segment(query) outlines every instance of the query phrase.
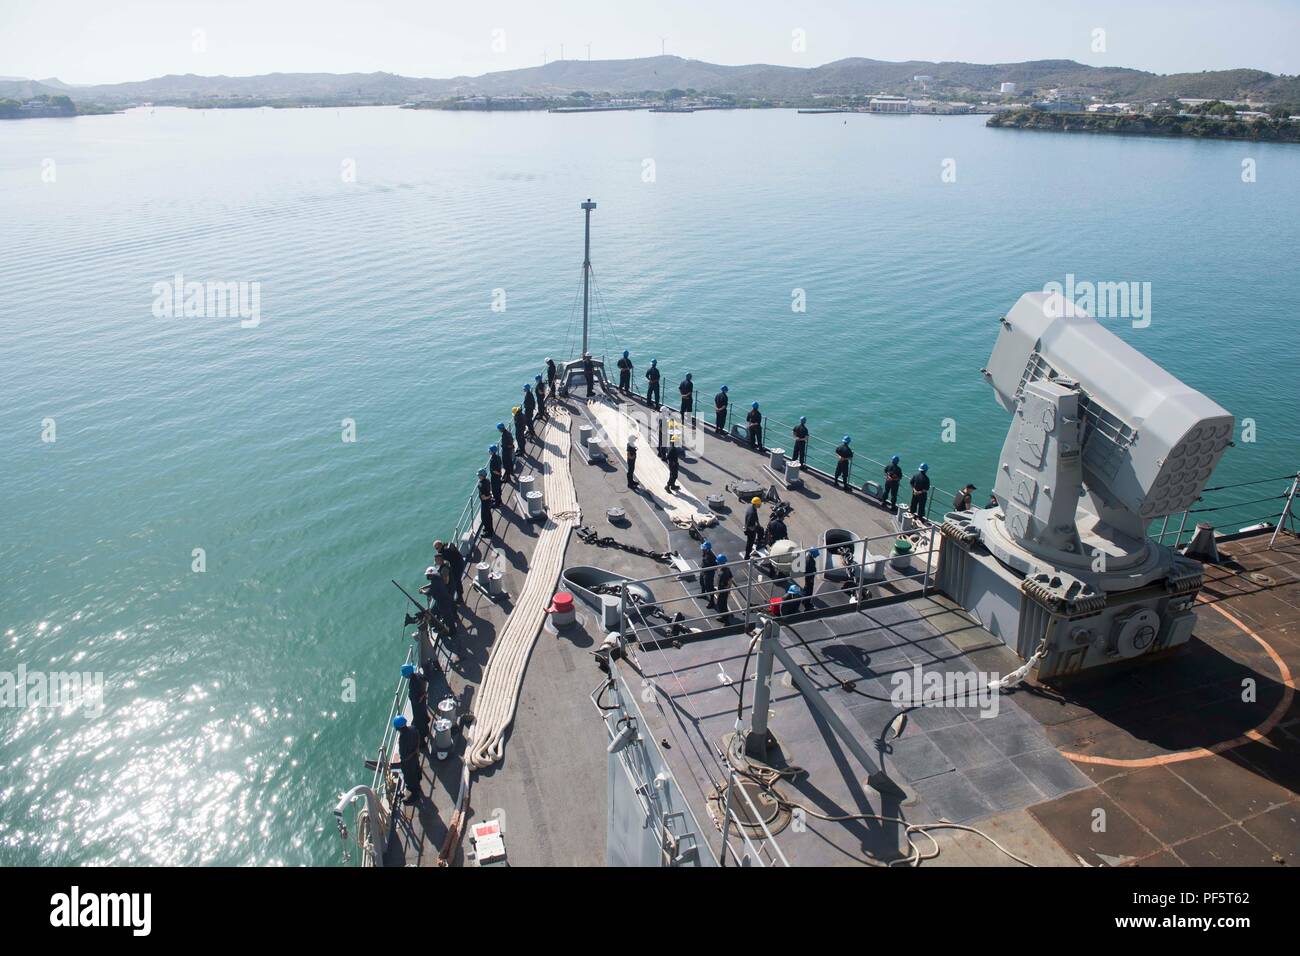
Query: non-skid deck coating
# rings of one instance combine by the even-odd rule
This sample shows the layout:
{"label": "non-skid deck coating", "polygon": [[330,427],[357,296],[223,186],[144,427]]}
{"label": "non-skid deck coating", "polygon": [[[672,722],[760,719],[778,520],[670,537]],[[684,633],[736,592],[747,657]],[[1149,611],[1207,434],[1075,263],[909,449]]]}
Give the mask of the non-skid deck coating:
{"label": "non-skid deck coating", "polygon": [[[776,666],[770,725],[787,760],[809,772],[782,786],[788,797],[826,814],[875,813],[921,823],[945,819],[977,826],[1014,853],[1040,865],[1292,864],[1300,849],[1300,716],[1286,681],[1300,669],[1300,549],[1292,536],[1266,551],[1267,536],[1234,541],[1223,548],[1237,562],[1209,569],[1195,637],[1184,653],[1058,690],[1029,685],[999,698],[996,717],[981,716],[980,708],[925,708],[910,712],[903,733],[880,753],[885,770],[902,786],[902,800],[863,787],[864,771]],[[589,695],[603,680],[590,655],[604,636],[591,610],[580,603],[578,626],[541,634],[529,664],[516,717],[501,763],[473,777],[468,821],[501,816],[513,865],[602,865],[605,861],[606,739]],[[866,693],[888,698],[894,671],[977,671],[986,677],[1017,668],[1021,660],[940,594],[919,597],[920,577],[880,587],[878,596],[896,601],[787,626],[782,641],[871,752],[894,708],[841,689],[846,679]],[[641,648],[637,661],[659,692],[645,712],[699,818],[708,827],[707,796],[723,775],[714,750],[734,725],[738,682],[749,638],[733,634]],[[645,495],[628,491],[621,461],[590,465],[575,450],[570,465],[585,524],[630,544],[697,557],[699,544],[671,524]],[[802,833],[790,828],[776,838],[791,863],[813,865],[896,860],[907,848],[897,826],[870,822],[827,823],[810,816]],[[827,526],[865,535],[889,533],[893,518],[860,495],[835,489],[825,477],[810,473],[804,489],[781,493],[796,509],[786,521],[794,541],[817,544]],[[745,477],[771,484],[766,457],[709,433],[700,454],[683,462],[680,481],[701,498]],[[455,755],[437,768],[434,806],[396,820],[408,864],[433,864],[459,787],[460,765]],[[470,592],[450,685],[470,703],[492,640],[510,607]],[[498,513],[507,594],[517,594],[535,541],[534,525]],[[573,538],[565,565],[593,565],[639,579],[671,570],[643,557],[586,544]],[[927,865],[1016,865],[973,833],[937,831],[941,857]],[[743,552],[742,507],[729,495],[730,509],[706,535],[734,559]],[[692,582],[655,584],[655,599],[688,594]],[[604,511],[615,504],[627,510],[628,525],[611,527]],[[705,611],[702,600],[673,605],[691,617]],[[843,596],[825,591],[818,603],[845,605]],[[1244,679],[1254,680],[1254,699],[1242,701]],[[703,835],[717,853],[722,835],[714,830]],[[571,413],[585,415],[582,401],[569,399]],[[753,603],[767,599],[760,584]]]}

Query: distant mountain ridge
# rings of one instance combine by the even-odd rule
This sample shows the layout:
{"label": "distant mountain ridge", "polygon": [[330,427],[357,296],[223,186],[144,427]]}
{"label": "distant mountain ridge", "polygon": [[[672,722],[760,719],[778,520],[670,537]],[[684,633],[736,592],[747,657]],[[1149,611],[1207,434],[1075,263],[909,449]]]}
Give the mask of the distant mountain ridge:
{"label": "distant mountain ridge", "polygon": [[[1247,69],[1162,75],[1134,69],[1090,66],[1069,60],[1044,60],[998,64],[915,61],[895,62],[853,57],[809,68],[757,64],[732,66],[670,56],[620,60],[559,60],[535,67],[443,79],[408,77],[390,73],[274,73],[247,77],[171,75],[124,83],[72,86],[57,80],[0,80],[0,97],[17,98],[71,93],[79,101],[118,105],[146,101],[181,105],[227,98],[246,98],[271,101],[325,101],[345,103],[397,103],[409,100],[463,96],[565,95],[576,91],[630,93],[680,89],[774,100],[882,92],[927,93],[942,97],[946,93],[996,91],[1001,83],[1014,82],[1021,93],[1072,87],[1119,99],[1161,99],[1175,96],[1300,102],[1300,78]],[[914,80],[917,76],[929,77],[923,84]]]}

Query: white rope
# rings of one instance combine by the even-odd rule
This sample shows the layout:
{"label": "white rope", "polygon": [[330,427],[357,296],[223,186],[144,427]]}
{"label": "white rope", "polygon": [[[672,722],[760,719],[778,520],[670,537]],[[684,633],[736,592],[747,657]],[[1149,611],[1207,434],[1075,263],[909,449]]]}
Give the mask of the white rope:
{"label": "white rope", "polygon": [[542,462],[548,517],[538,538],[523,585],[507,622],[493,645],[473,707],[474,721],[466,751],[466,766],[473,771],[488,767],[502,758],[505,736],[514,718],[525,671],[561,571],[570,531],[581,520],[569,466],[570,415],[557,407],[544,433]]}
{"label": "white rope", "polygon": [[[646,491],[666,512],[670,520],[680,527],[689,527],[693,522],[698,528],[717,524],[716,516],[696,497],[679,485],[676,494],[665,491],[669,476],[668,465],[653,452],[658,441],[652,441],[637,422],[606,399],[588,402],[588,407],[602,430],[612,451],[625,461],[627,440],[630,435],[636,434],[641,452],[638,456],[636,476]],[[674,432],[670,422],[665,427]]]}

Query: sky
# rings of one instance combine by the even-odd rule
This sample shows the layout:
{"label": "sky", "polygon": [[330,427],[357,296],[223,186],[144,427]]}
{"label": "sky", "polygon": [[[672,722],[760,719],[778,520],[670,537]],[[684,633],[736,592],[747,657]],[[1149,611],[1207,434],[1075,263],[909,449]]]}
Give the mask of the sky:
{"label": "sky", "polygon": [[1285,74],[1300,73],[1300,0],[810,0],[512,0],[508,2],[407,0],[0,0],[0,75],[90,84],[137,80],[170,73],[246,75],[274,72],[388,72],[421,77],[452,77],[530,66],[561,57],[596,59],[620,59],[667,53],[724,64],[765,63],[812,67],[851,55],[886,60],[958,60],[980,63],[1063,58],[1098,66],[1132,67],[1162,73],[1252,67]]}

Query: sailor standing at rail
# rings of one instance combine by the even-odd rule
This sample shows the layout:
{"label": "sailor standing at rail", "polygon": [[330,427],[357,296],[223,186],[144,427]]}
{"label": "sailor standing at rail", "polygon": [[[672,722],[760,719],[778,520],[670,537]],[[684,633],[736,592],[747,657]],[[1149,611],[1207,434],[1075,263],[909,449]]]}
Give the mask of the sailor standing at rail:
{"label": "sailor standing at rail", "polygon": [[586,397],[590,398],[594,396],[594,379],[595,375],[594,364],[590,353],[583,353],[583,364],[584,376],[586,380]]}
{"label": "sailor standing at rail", "polygon": [[619,371],[619,388],[625,395],[630,394],[630,387],[633,364],[630,359],[628,350],[624,350],[621,357],[616,364]]}
{"label": "sailor standing at rail", "polygon": [[555,384],[558,372],[553,358],[549,357],[546,360],[546,379],[548,392],[554,397],[555,393]]}
{"label": "sailor standing at rail", "polygon": [[523,457],[526,453],[528,423],[525,417],[521,406],[514,406],[512,410],[513,422],[515,430],[516,440],[516,445],[519,456]]}
{"label": "sailor standing at rail", "polygon": [[430,716],[428,705],[428,682],[417,670],[413,664],[404,664],[401,668],[401,675],[408,680],[408,696],[412,710],[412,725],[416,731],[422,744],[431,745]]}
{"label": "sailor standing at rail", "polygon": [[734,582],[734,577],[728,564],[728,560],[726,554],[718,554],[716,561],[717,575],[715,596],[716,600],[714,605],[719,614],[719,620],[724,624],[730,623],[731,617],[729,610],[730,589]]}
{"label": "sailor standing at rail", "polygon": [[679,385],[679,393],[681,397],[680,406],[680,414],[684,424],[687,415],[693,415],[693,395],[694,387],[691,373],[687,373],[684,380]]}
{"label": "sailor standing at rail", "polygon": [[853,457],[853,452],[850,447],[851,439],[850,435],[844,435],[841,443],[835,450],[837,461],[833,482],[837,488],[842,477],[845,490],[849,490],[849,480],[850,464]]}
{"label": "sailor standing at rail", "polygon": [[489,455],[489,463],[490,481],[493,505],[498,508],[502,507],[503,503],[501,495],[503,475],[503,462],[499,454],[498,446],[494,444],[488,447]]}
{"label": "sailor standing at rail", "polygon": [[669,440],[670,444],[666,454],[666,460],[669,472],[668,479],[665,490],[670,493],[676,493],[679,468],[679,463],[682,453],[681,449],[678,445],[676,437],[672,436]]}
{"label": "sailor standing at rail", "polygon": [[715,428],[719,437],[726,439],[725,428],[729,405],[728,392],[728,386],[724,384],[715,396]]}
{"label": "sailor standing at rail", "polygon": [[465,559],[454,543],[449,544],[437,539],[434,543],[435,553],[443,558],[449,569],[449,584],[454,604],[464,605],[464,599],[463,578],[466,567]]}
{"label": "sailor standing at rail", "polygon": [[762,530],[762,526],[759,514],[759,509],[763,501],[759,496],[754,496],[744,515],[745,547],[744,558],[748,559]]}
{"label": "sailor standing at rail", "polygon": [[930,487],[930,480],[928,476],[928,464],[921,463],[918,471],[910,480],[910,485],[912,489],[912,496],[910,508],[911,513],[918,517],[925,517],[928,494]]}
{"label": "sailor standing at rail", "polygon": [[715,608],[714,582],[716,573],[715,569],[718,562],[710,541],[706,540],[700,546],[701,551],[700,568],[701,596],[707,597],[706,606],[710,608]]}
{"label": "sailor standing at rail", "polygon": [[418,732],[410,726],[403,715],[398,715],[392,719],[392,725],[396,731],[400,766],[408,795],[403,802],[408,805],[415,805],[423,800],[419,754],[420,750],[420,737]]}
{"label": "sailor standing at rail", "polygon": [[526,383],[523,388],[523,395],[522,406],[524,413],[526,425],[528,433],[535,437],[535,432],[533,423],[536,409],[536,403],[534,395],[530,386]]}
{"label": "sailor standing at rail", "polygon": [[972,503],[972,491],[977,490],[975,485],[969,483],[954,496],[953,505],[953,511],[966,511],[971,509]]}
{"label": "sailor standing at rail", "polygon": [[546,400],[547,390],[541,375],[536,375],[534,389],[537,404],[536,417],[540,420],[547,418]]}
{"label": "sailor standing at rail", "polygon": [[660,381],[661,373],[657,366],[657,359],[653,359],[645,374],[648,383],[646,397],[648,402],[656,409],[660,406]]}
{"label": "sailor standing at rail", "polygon": [[791,459],[799,461],[801,465],[806,465],[806,459],[807,443],[809,435],[805,416],[800,416],[799,420],[792,430],[794,441]]}
{"label": "sailor standing at rail", "polygon": [[900,459],[898,455],[892,455],[890,463],[885,466],[883,473],[885,478],[883,493],[881,499],[882,506],[888,499],[890,510],[897,511],[897,498],[899,485],[903,476],[902,470],[899,464]]}
{"label": "sailor standing at rail", "polygon": [[485,537],[490,537],[494,536],[494,530],[491,511],[492,507],[492,490],[486,469],[480,469],[478,473],[479,478],[478,485],[478,492],[480,499],[480,513],[482,532]]}
{"label": "sailor standing at rail", "polygon": [[435,565],[427,568],[425,574],[428,583],[419,590],[432,598],[435,604],[435,612],[443,630],[450,636],[456,632],[457,617],[450,587],[450,570],[442,556],[435,556]]}
{"label": "sailor standing at rail", "polygon": [[514,440],[504,423],[499,422],[496,426],[499,435],[498,442],[500,446],[503,468],[503,479],[515,486],[515,447]]}
{"label": "sailor standing at rail", "polygon": [[759,402],[753,402],[750,410],[746,416],[748,431],[748,442],[751,449],[762,449],[762,415],[759,410]]}
{"label": "sailor standing at rail", "polygon": [[635,473],[637,453],[636,434],[629,434],[626,447],[627,475],[627,487],[631,490],[636,490],[638,485],[635,477]]}

